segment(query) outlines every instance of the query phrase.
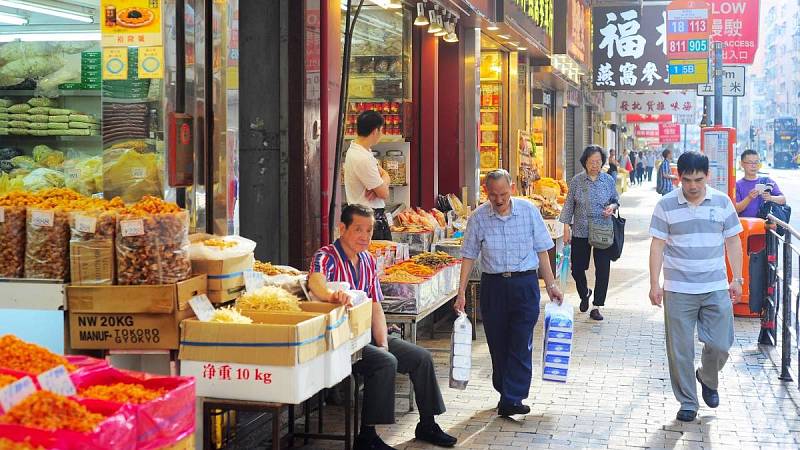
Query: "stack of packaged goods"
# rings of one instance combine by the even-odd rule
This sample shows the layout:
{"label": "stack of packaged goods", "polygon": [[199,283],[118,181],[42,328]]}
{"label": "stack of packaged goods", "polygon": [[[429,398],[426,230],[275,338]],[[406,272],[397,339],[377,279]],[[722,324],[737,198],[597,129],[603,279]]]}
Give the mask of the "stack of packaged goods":
{"label": "stack of packaged goods", "polygon": [[281,288],[296,296],[301,297],[305,296],[304,286],[307,281],[307,272],[301,271],[290,266],[274,265],[269,262],[263,262],[256,260],[252,270],[261,274],[265,284],[269,286],[276,286]]}
{"label": "stack of packaged goods", "polygon": [[81,53],[81,83],[63,83],[59,85],[59,89],[64,90],[99,90],[102,85],[102,59],[101,52],[97,51],[85,51]]}
{"label": "stack of packaged goods", "polygon": [[208,298],[214,303],[222,303],[234,300],[240,296],[245,287],[244,272],[253,268],[255,262],[254,258],[255,242],[238,236],[217,237],[205,234],[190,235],[190,255],[193,274],[206,274],[208,280],[207,291]]}
{"label": "stack of packaged goods", "polygon": [[444,230],[447,226],[445,217],[443,213],[435,208],[428,212],[420,208],[409,208],[394,217],[395,225],[391,227],[392,237],[393,241],[409,245],[409,251],[413,254],[430,251],[436,235],[440,238],[444,238]]}
{"label": "stack of packaged goods", "polygon": [[543,368],[542,379],[547,381],[566,382],[568,374],[574,329],[574,312],[572,306],[567,303],[560,305],[550,302],[545,309],[543,360]]}
{"label": "stack of packaged goods", "polygon": [[122,372],[108,366],[105,361],[84,357],[60,356],[34,344],[25,342],[12,335],[0,336],[0,389],[6,388],[16,394],[3,397],[7,400],[0,409],[0,448],[65,449],[69,450],[92,448],[149,449],[162,448],[172,445],[190,443],[193,439],[195,420],[195,403],[194,380],[182,377],[158,377],[136,372]]}

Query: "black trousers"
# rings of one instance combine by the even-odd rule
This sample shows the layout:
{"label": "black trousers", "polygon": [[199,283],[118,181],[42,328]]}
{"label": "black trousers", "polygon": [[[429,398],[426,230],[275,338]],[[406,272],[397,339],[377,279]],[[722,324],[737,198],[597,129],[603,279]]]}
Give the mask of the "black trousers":
{"label": "black trousers", "polygon": [[373,345],[367,345],[363,350],[361,360],[354,365],[354,369],[359,375],[364,377],[364,393],[362,415],[362,424],[367,425],[395,424],[395,373],[410,374],[420,417],[440,415],[446,410],[435,373],[432,357],[428,350],[396,337],[390,336],[388,340],[389,353]]}
{"label": "black trousers", "polygon": [[646,167],[647,181],[650,182],[652,181],[653,167],[654,166],[648,166]]}
{"label": "black trousers", "polygon": [[571,245],[571,274],[576,283],[577,291],[581,298],[585,298],[588,294],[588,290],[586,272],[589,268],[590,262],[590,257],[594,257],[595,271],[595,283],[593,299],[594,306],[604,306],[608,288],[611,258],[611,249],[599,250],[589,245],[588,238],[583,238],[573,237]]}
{"label": "black trousers", "polygon": [[375,222],[372,239],[375,240],[392,240],[391,231],[386,217],[384,209],[374,209],[375,217]]}

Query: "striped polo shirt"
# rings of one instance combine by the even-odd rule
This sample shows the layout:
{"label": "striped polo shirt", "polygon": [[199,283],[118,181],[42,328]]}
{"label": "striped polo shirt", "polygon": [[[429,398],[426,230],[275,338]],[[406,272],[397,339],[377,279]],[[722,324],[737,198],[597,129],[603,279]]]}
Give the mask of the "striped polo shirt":
{"label": "striped polo shirt", "polygon": [[384,300],[380,284],[376,261],[374,257],[367,251],[358,254],[358,261],[351,262],[345,253],[338,239],[335,243],[321,248],[314,255],[309,273],[321,273],[330,282],[347,282],[352,290],[363,290],[375,303]]}
{"label": "striped polo shirt", "polygon": [[656,206],[651,221],[650,236],[666,241],[663,263],[664,287],[666,291],[689,294],[698,294],[728,289],[724,242],[726,238],[737,235],[743,230],[733,204],[727,195],[710,187],[706,187],[706,197],[700,205],[694,206],[687,201],[681,188],[676,189],[663,197]]}

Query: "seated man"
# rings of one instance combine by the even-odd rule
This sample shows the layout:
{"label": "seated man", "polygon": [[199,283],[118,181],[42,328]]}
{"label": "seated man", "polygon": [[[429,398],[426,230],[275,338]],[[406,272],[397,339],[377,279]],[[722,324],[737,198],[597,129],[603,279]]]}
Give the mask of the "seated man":
{"label": "seated man", "polygon": [[[735,207],[739,217],[746,217],[755,218],[762,204],[767,201],[771,201],[781,205],[786,205],[786,198],[780,190],[776,182],[772,179],[768,177],[759,177],[758,172],[761,167],[760,157],[756,151],[749,149],[742,153],[740,159],[741,165],[744,171],[744,177],[736,182],[735,195]],[[756,187],[763,187],[757,185],[764,185],[762,190]]]}
{"label": "seated man", "polygon": [[314,256],[309,273],[309,287],[316,297],[331,303],[350,304],[350,297],[343,291],[333,292],[327,288],[326,282],[348,282],[352,290],[363,290],[372,300],[372,343],[363,349],[362,358],[354,367],[354,371],[364,377],[364,406],[362,410],[362,427],[355,441],[353,449],[392,449],[376,434],[375,425],[395,423],[395,372],[410,374],[421,419],[415,431],[416,438],[438,446],[453,447],[458,440],[446,433],[434,422],[434,416],[444,413],[445,407],[438,384],[430,351],[395,337],[388,337],[384,313],[380,302],[383,298],[376,268],[376,261],[368,251],[375,222],[372,209],[359,205],[348,205],[343,209],[339,226],[340,237],[334,244],[323,247]]}

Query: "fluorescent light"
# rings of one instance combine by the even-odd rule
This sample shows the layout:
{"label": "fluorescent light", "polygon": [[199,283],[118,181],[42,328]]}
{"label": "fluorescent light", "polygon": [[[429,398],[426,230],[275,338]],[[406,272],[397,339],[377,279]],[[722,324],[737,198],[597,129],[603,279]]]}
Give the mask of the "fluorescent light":
{"label": "fluorescent light", "polygon": [[520,51],[526,51],[527,49],[527,47],[517,47],[517,50]]}
{"label": "fluorescent light", "polygon": [[398,9],[402,8],[402,4],[400,0],[370,0],[372,3],[385,9]]}
{"label": "fluorescent light", "polygon": [[12,42],[17,40],[26,41],[49,41],[53,42],[58,41],[101,41],[101,32],[60,32],[58,33],[22,33],[0,34],[0,42]]}
{"label": "fluorescent light", "polygon": [[0,12],[0,23],[4,24],[15,25],[25,25],[29,22],[26,18],[12,14],[8,14]]}
{"label": "fluorescent light", "polygon": [[496,24],[495,22],[490,22],[490,23],[486,28],[487,30],[492,31],[496,31],[500,29]]}
{"label": "fluorescent light", "polygon": [[49,7],[44,5],[32,4],[29,0],[25,1],[9,0],[0,0],[0,6],[24,10],[52,16],[59,17],[84,23],[93,23],[93,18],[89,15],[66,9]]}
{"label": "fluorescent light", "polygon": [[503,39],[507,39],[505,40],[511,39],[511,36],[509,35],[497,35],[498,38]]}

